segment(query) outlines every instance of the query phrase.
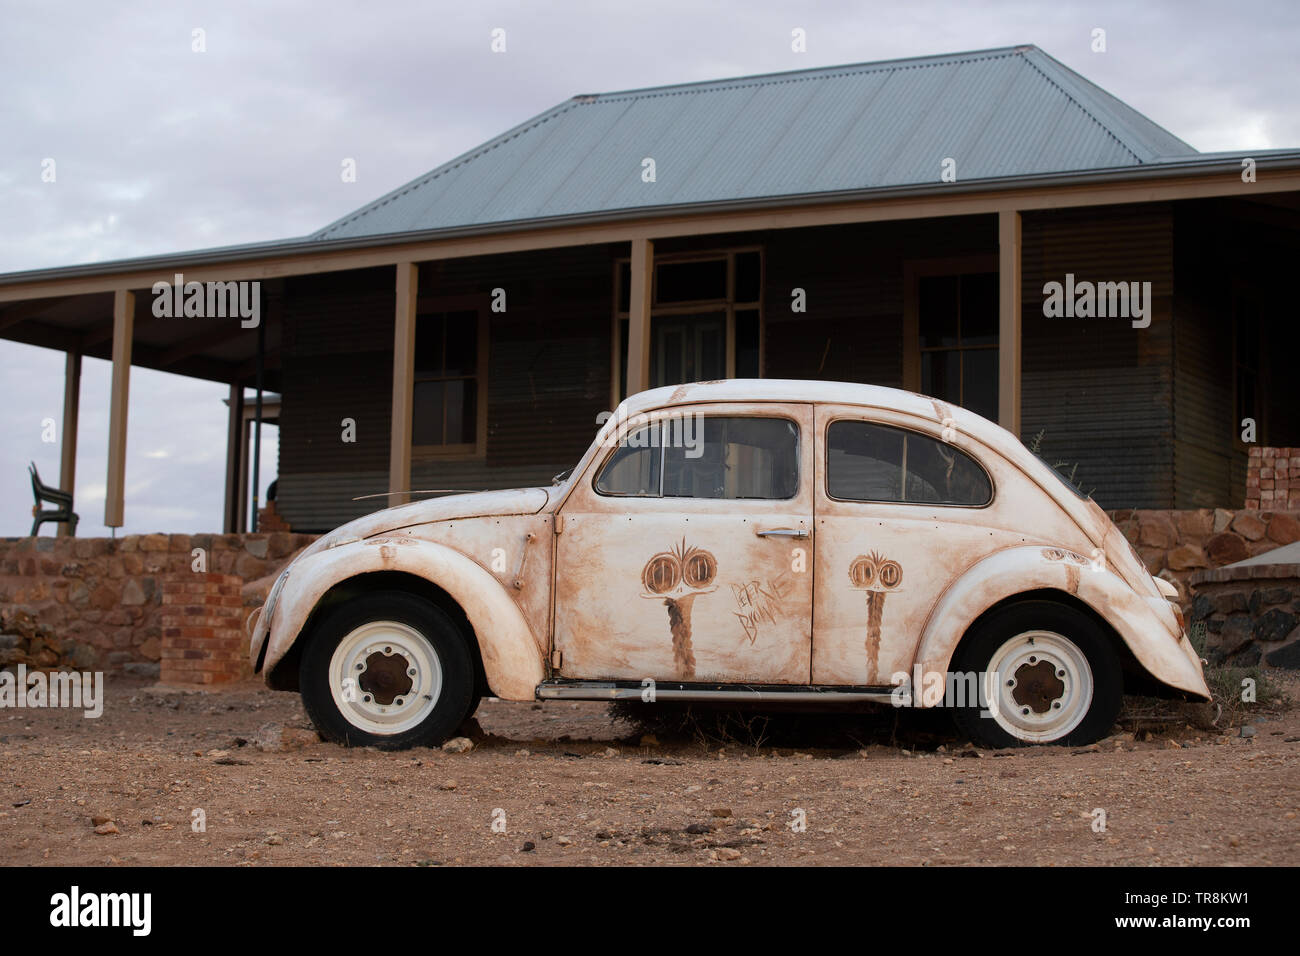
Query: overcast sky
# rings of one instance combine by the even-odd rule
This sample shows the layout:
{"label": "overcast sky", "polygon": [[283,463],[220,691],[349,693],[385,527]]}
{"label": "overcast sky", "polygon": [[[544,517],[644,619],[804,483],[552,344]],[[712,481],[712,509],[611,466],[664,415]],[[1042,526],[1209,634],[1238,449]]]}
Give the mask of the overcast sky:
{"label": "overcast sky", "polygon": [[[0,273],[303,235],[575,94],[1027,43],[1034,43],[1202,151],[1300,146],[1300,98],[1297,94],[1300,3],[1218,3],[884,3],[649,0],[645,2],[448,3],[413,0],[290,3],[188,2],[85,2],[5,3],[0,49]],[[131,374],[125,532],[220,530],[225,447],[224,387],[137,368]],[[24,465],[34,459],[48,484],[58,483],[59,445],[42,442],[42,419],[62,420],[63,354],[0,340],[0,535],[28,534],[31,498]],[[85,360],[76,494],[82,535],[103,535],[109,381],[108,362]],[[342,183],[339,165],[345,156],[357,159],[357,182]],[[274,439],[268,442],[263,484],[275,476]],[[491,31],[506,30],[506,53],[491,53]],[[1106,53],[1091,52],[1092,30],[1106,29]],[[807,31],[807,52],[791,52],[794,28]],[[46,157],[57,161],[55,184],[40,180]],[[193,52],[195,29],[202,29],[207,52]]]}

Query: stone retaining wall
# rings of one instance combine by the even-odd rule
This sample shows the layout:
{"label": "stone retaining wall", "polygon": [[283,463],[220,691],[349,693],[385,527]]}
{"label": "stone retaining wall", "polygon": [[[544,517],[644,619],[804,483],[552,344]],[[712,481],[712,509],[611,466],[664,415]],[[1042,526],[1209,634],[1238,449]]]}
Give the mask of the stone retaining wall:
{"label": "stone retaining wall", "polygon": [[1234,666],[1253,666],[1262,662],[1272,666],[1300,669],[1300,564],[1279,564],[1227,568],[1198,572],[1190,581],[1196,595],[1189,615],[1193,632],[1204,629],[1206,656],[1214,664],[1226,662]]}
{"label": "stone retaining wall", "polygon": [[1198,571],[1223,567],[1300,539],[1300,511],[1201,509],[1197,510],[1125,510],[1108,512],[1110,516],[1133,545],[1151,572],[1176,583],[1184,604],[1190,604],[1189,579]]}
{"label": "stone retaining wall", "polygon": [[134,662],[133,672],[149,673],[162,657],[163,584],[170,576],[197,574],[195,549],[201,549],[205,571],[235,576],[246,583],[272,575],[291,555],[317,537],[305,534],[273,533],[217,535],[154,534],[125,536],[119,539],[38,537],[0,540],[0,608],[30,613],[45,629],[76,646],[77,659],[88,669],[118,672]]}

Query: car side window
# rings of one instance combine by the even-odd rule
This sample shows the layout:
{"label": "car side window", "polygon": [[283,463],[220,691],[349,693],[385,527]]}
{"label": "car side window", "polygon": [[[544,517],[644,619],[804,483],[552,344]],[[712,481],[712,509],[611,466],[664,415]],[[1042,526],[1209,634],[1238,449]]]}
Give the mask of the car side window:
{"label": "car side window", "polygon": [[594,485],[598,493],[606,495],[733,499],[787,499],[797,496],[799,476],[798,448],[799,432],[797,424],[789,419],[742,416],[704,416],[692,415],[662,419],[632,431],[605,464]]}
{"label": "car side window", "polygon": [[830,497],[843,500],[977,506],[987,505],[992,497],[992,485],[987,473],[973,458],[953,446],[928,436],[898,428],[860,421],[841,420],[831,423],[827,431],[827,492]]}
{"label": "car side window", "polygon": [[630,432],[603,467],[595,484],[599,494],[615,496],[659,497],[662,473],[660,446],[650,442],[652,426],[647,426]]}

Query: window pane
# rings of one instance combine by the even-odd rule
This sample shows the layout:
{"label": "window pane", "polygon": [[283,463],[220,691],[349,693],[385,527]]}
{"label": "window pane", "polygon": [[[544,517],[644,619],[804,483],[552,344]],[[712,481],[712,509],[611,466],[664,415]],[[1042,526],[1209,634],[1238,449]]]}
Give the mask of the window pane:
{"label": "window pane", "polygon": [[477,400],[479,379],[471,378],[464,381],[465,392],[462,409],[462,442],[469,444],[476,443],[478,438],[478,417]]}
{"label": "window pane", "polygon": [[412,446],[430,446],[472,444],[477,441],[477,408],[478,316],[475,310],[446,313],[425,313],[417,317],[413,399]]}
{"label": "window pane", "polygon": [[960,353],[956,350],[942,350],[944,351],[923,352],[921,356],[922,374],[922,393],[956,404],[961,404]]}
{"label": "window pane", "polygon": [[619,446],[602,469],[595,486],[598,492],[607,495],[653,497],[659,497],[660,463],[661,450],[657,443],[652,444],[651,437],[654,430],[648,426],[632,432],[623,444]]}
{"label": "window pane", "polygon": [[972,349],[963,352],[963,400],[961,404],[966,408],[992,421],[996,421],[998,414],[998,349]]}
{"label": "window pane", "polygon": [[958,345],[959,276],[927,276],[919,279],[918,292],[919,327],[922,347],[947,347]]}
{"label": "window pane", "polygon": [[836,421],[829,426],[827,434],[827,475],[828,493],[832,498],[866,501],[903,501],[902,483],[904,436],[902,431],[865,422]]}
{"label": "window pane", "polygon": [[961,280],[960,336],[962,345],[992,345],[998,342],[998,277],[996,273],[962,275]]}
{"label": "window pane", "polygon": [[957,448],[924,435],[908,432],[906,436],[907,501],[943,504],[977,506],[986,504],[991,499],[991,486],[985,472],[973,459]]}
{"label": "window pane", "polygon": [[652,317],[652,350],[651,357],[652,385],[661,386],[719,379],[725,377],[725,317],[722,313],[710,312],[697,314],[658,316]]}
{"label": "window pane", "polygon": [[447,380],[445,384],[446,422],[446,444],[466,444],[474,442],[476,435],[476,421],[474,417],[474,406],[476,383],[473,379]]}
{"label": "window pane", "polygon": [[724,378],[726,370],[725,359],[725,335],[721,323],[714,325],[703,325],[696,328],[697,353],[688,370],[689,381],[711,381]]}
{"label": "window pane", "polygon": [[425,445],[441,445],[444,440],[443,422],[444,402],[444,383],[440,381],[414,383],[413,399],[412,444],[416,446]]}
{"label": "window pane", "polygon": [[827,435],[827,479],[829,496],[840,499],[864,501],[927,503],[976,506],[986,504],[991,498],[991,485],[985,472],[972,458],[954,447],[920,434],[867,422],[837,421],[830,425]]}
{"label": "window pane", "polygon": [[656,359],[655,363],[656,375],[653,384],[659,386],[681,384],[687,381],[686,374],[687,359],[682,326],[672,326],[663,329],[657,337]]}
{"label": "window pane", "polygon": [[725,259],[718,260],[669,263],[656,265],[656,301],[660,303],[726,299],[726,286],[727,264]]}
{"label": "window pane", "polygon": [[447,317],[445,367],[445,375],[471,375],[477,372],[477,313],[471,312],[450,313]]}
{"label": "window pane", "polygon": [[420,377],[439,376],[443,374],[443,342],[445,319],[442,313],[432,313],[418,316],[416,324],[416,341],[414,361],[415,376]]}
{"label": "window pane", "polygon": [[759,310],[738,310],[735,314],[735,375],[740,378],[758,378],[761,374],[759,366],[760,340]]}
{"label": "window pane", "polygon": [[680,497],[740,499],[786,499],[796,496],[798,488],[798,426],[789,420],[776,418],[687,416],[673,421],[665,443],[664,496]]}
{"label": "window pane", "polygon": [[759,252],[738,253],[735,257],[735,280],[734,301],[740,303],[750,303],[759,302],[761,278],[761,256]]}

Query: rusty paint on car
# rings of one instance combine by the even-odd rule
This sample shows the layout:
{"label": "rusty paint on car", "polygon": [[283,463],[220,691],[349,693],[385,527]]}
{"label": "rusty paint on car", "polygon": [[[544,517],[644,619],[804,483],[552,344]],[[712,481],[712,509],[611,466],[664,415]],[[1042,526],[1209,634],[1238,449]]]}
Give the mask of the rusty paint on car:
{"label": "rusty paint on car", "polygon": [[[812,565],[805,552],[811,547],[812,483],[802,480],[794,497],[781,500],[605,496],[595,489],[594,480],[604,459],[614,453],[627,431],[648,420],[702,413],[786,418],[799,428],[798,463],[802,475],[813,471],[812,406],[802,403],[731,402],[721,405],[682,404],[617,413],[619,433],[606,437],[603,454],[585,459],[585,468],[575,473],[560,509],[566,520],[556,548],[554,646],[561,656],[560,677],[608,680],[680,680],[789,684],[808,683],[812,642]],[[706,553],[716,576],[697,594],[664,609],[674,620],[646,612],[643,572],[656,555],[685,540],[686,546]],[[689,626],[690,665],[682,657],[683,642],[664,639],[674,626],[683,638]],[[805,532],[808,540],[759,536],[775,529]],[[805,551],[804,571],[795,571],[798,547]],[[683,386],[684,393],[702,386]]]}
{"label": "rusty paint on car", "polygon": [[695,680],[695,659],[691,636],[691,615],[696,596],[716,592],[717,560],[708,551],[688,545],[684,539],[673,549],[653,555],[642,570],[641,577],[644,588],[641,597],[659,600],[667,607],[676,679],[686,681]]}

